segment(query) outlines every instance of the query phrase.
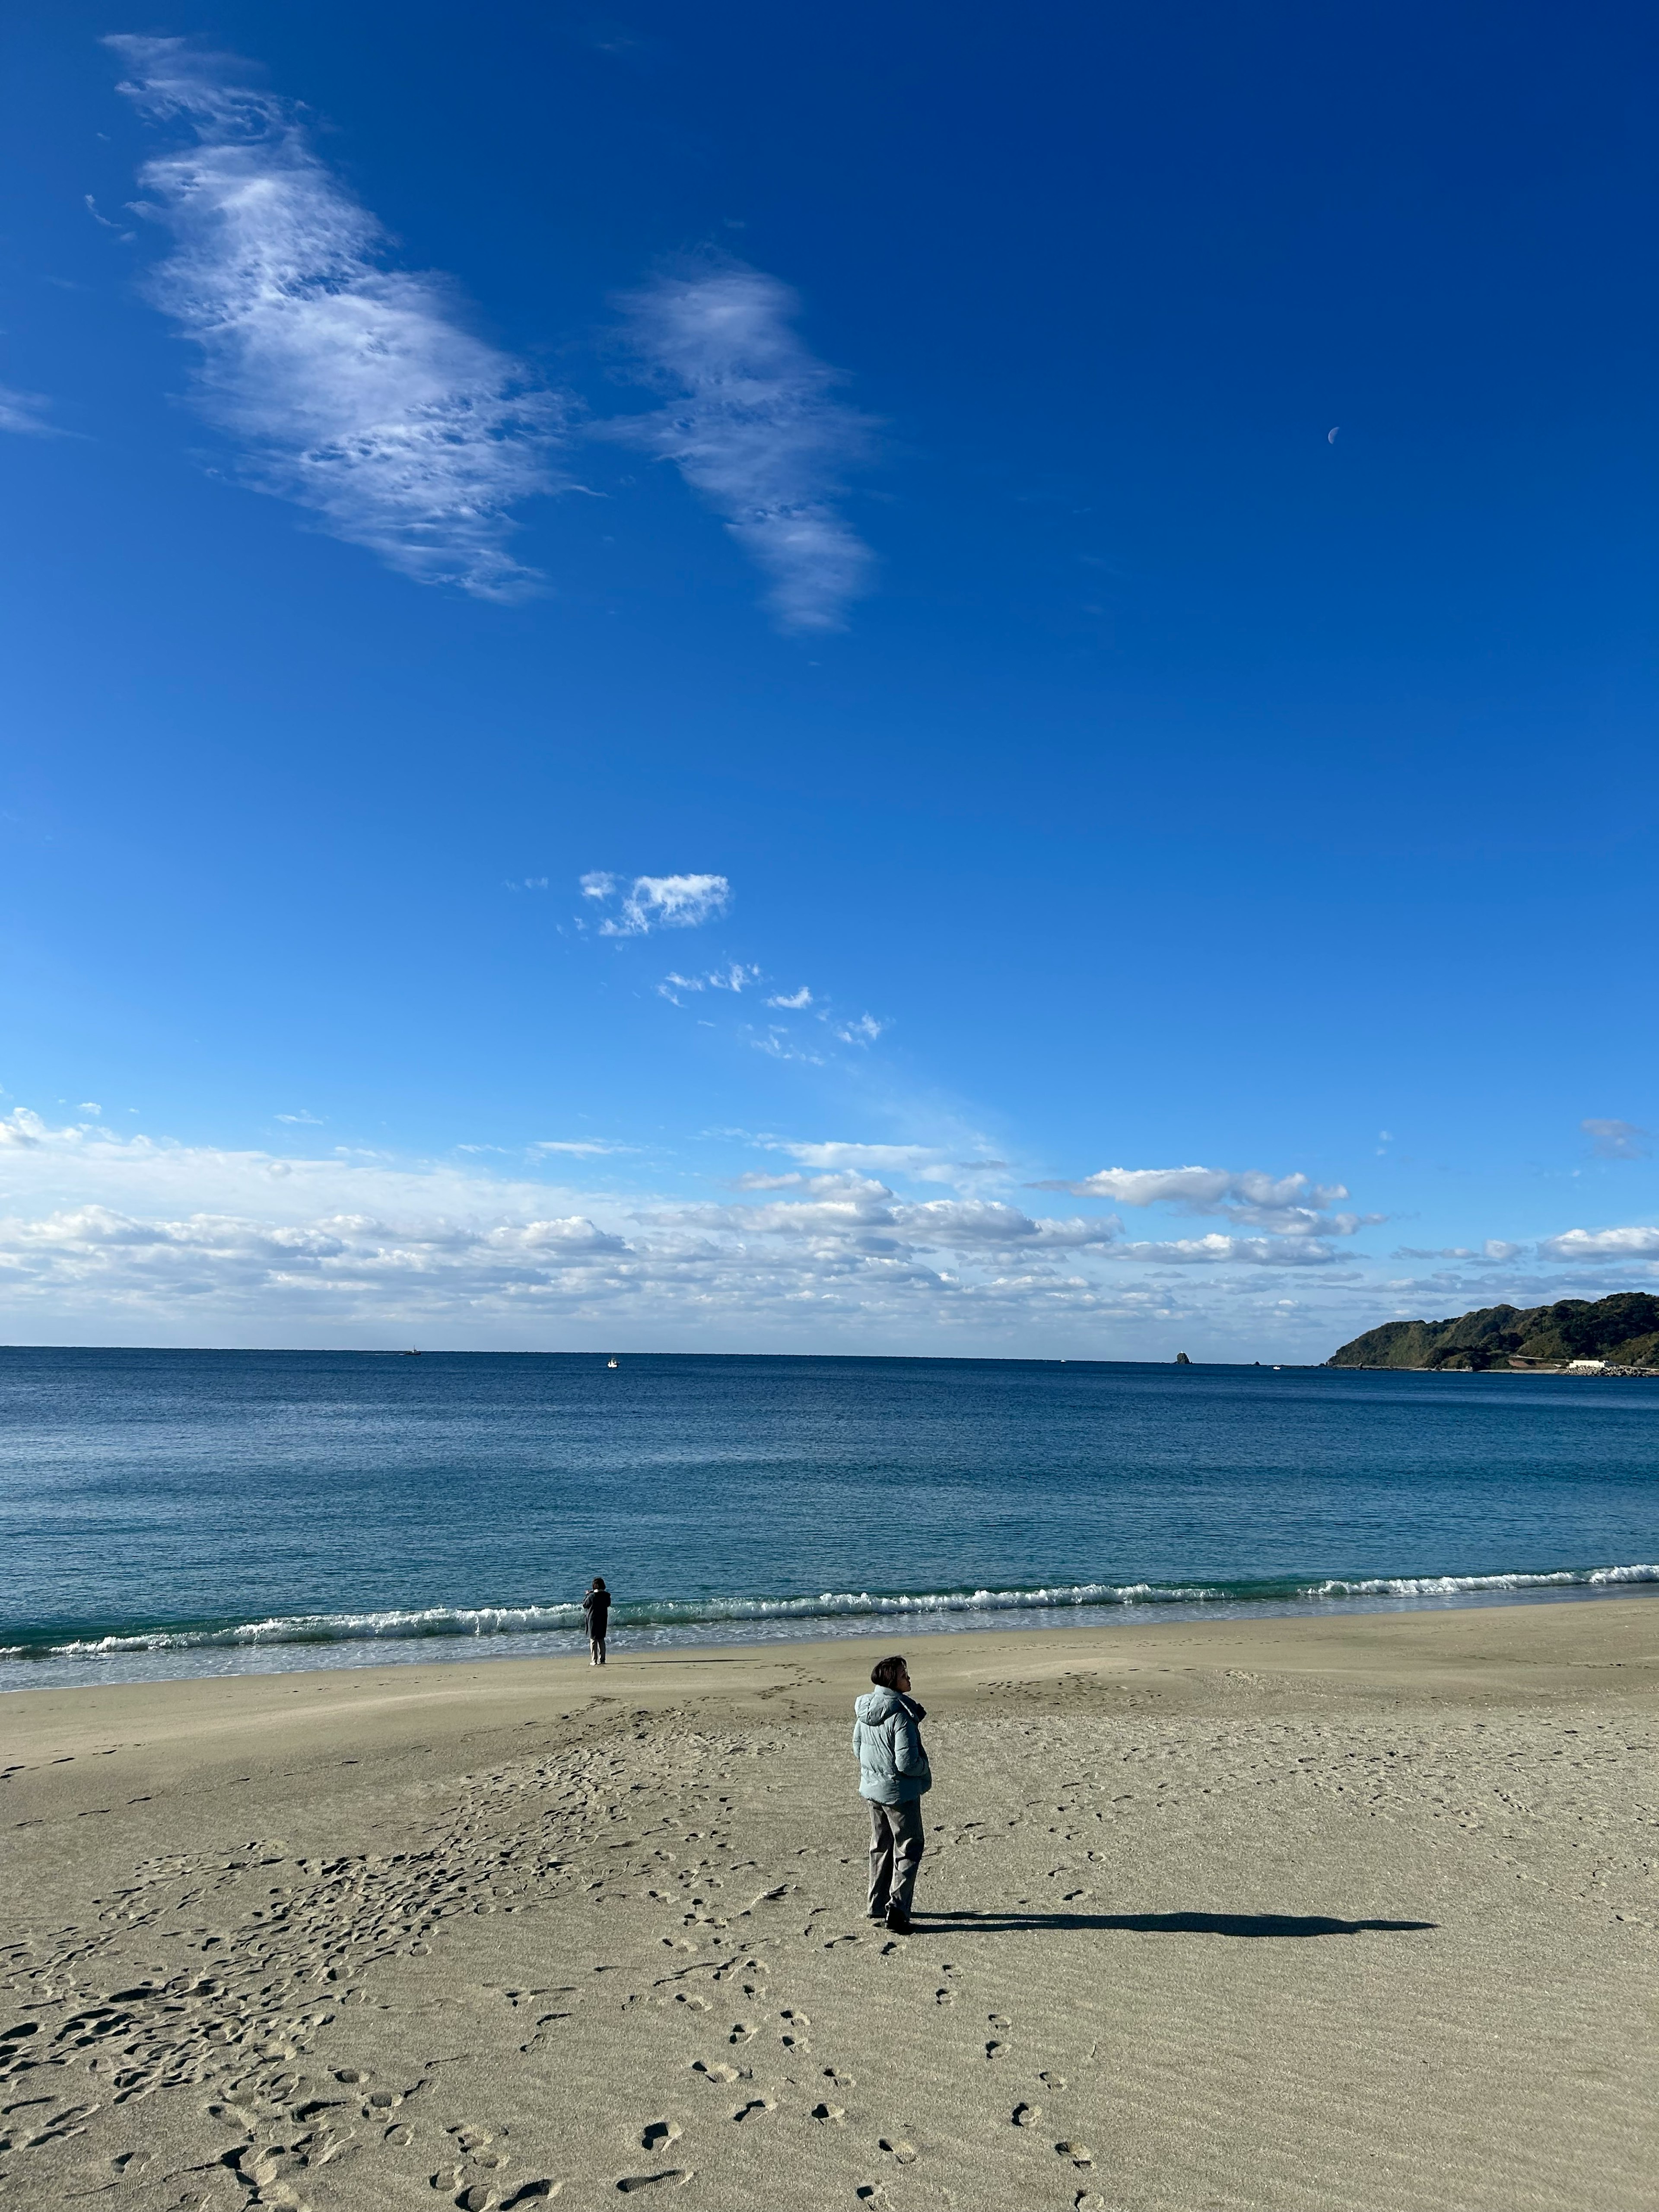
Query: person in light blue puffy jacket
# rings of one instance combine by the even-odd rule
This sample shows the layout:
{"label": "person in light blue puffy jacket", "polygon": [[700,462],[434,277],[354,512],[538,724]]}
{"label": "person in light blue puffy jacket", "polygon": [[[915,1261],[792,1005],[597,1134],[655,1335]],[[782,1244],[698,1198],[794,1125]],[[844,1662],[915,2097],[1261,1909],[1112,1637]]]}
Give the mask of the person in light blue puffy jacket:
{"label": "person in light blue puffy jacket", "polygon": [[910,1932],[910,1909],[925,1840],[919,1800],[933,1784],[928,1759],[919,1730],[926,1711],[910,1694],[911,1684],[904,1658],[896,1656],[878,1661],[872,1671],[872,1690],[856,1699],[854,1746],[860,1767],[860,1793],[869,1805],[871,1828],[868,1914],[899,1934]]}

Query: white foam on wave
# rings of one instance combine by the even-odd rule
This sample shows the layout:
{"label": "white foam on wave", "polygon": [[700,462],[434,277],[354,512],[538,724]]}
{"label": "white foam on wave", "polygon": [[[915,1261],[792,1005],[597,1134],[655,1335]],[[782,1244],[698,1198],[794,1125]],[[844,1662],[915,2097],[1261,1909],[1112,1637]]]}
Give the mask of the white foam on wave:
{"label": "white foam on wave", "polygon": [[1638,1563],[1584,1571],[1569,1570],[1540,1572],[1509,1572],[1484,1575],[1449,1575],[1415,1577],[1385,1577],[1355,1580],[1334,1579],[1310,1588],[1305,1595],[1316,1598],[1354,1596],[1437,1596],[1558,1587],[1592,1587],[1659,1581],[1659,1565]]}
{"label": "white foam on wave", "polygon": [[[52,1656],[87,1657],[140,1652],[428,1637],[516,1635],[580,1627],[582,1616],[578,1604],[542,1607],[494,1607],[271,1618],[222,1627],[196,1629],[159,1629],[69,1642],[51,1647]],[[0,1656],[24,1656],[15,1648],[0,1653]]]}
{"label": "white foam on wave", "polygon": [[[1659,1582],[1659,1564],[1638,1563],[1593,1568],[1468,1575],[1327,1579],[1318,1583],[1222,1586],[1091,1583],[1035,1589],[920,1593],[823,1592],[817,1595],[647,1601],[616,1606],[612,1622],[618,1630],[684,1629],[726,1621],[761,1623],[849,1618],[917,1618],[1004,1612],[1178,1605],[1304,1604],[1368,1599],[1425,1600],[1569,1587],[1590,1589]],[[283,1616],[211,1627],[160,1627],[37,1646],[0,1646],[0,1659],[112,1659],[130,1655],[270,1646],[577,1633],[582,1626],[580,1605],[562,1603]]]}

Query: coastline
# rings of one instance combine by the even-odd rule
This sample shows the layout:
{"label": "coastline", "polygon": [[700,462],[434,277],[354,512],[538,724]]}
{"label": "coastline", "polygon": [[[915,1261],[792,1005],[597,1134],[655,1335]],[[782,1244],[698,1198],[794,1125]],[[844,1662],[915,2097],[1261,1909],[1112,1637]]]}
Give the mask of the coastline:
{"label": "coastline", "polygon": [[3,2163],[23,2202],[62,2202],[89,2188],[118,2210],[451,2203],[611,2203],[623,2181],[717,2212],[827,2205],[1171,2212],[1191,2206],[1632,2206],[1649,2203],[1659,2089],[1644,2014],[1654,1960],[1651,1753],[1659,1682],[1659,1610],[1620,1596],[1595,1602],[932,1633],[914,1662],[937,1775],[915,1935],[891,1939],[861,1918],[862,1833],[846,1739],[851,1697],[907,1629],[882,1621],[866,1638],[617,1654],[603,1674],[565,1657],[23,1691],[7,1699],[8,1942],[12,2063],[8,2102],[43,2099]]}
{"label": "coastline", "polygon": [[[625,1601],[612,1607],[612,1633],[626,1648],[659,1653],[860,1638],[877,1633],[914,1637],[997,1632],[1014,1624],[1034,1634],[1235,1620],[1311,1620],[1565,1601],[1596,1602],[1618,1595],[1659,1594],[1659,1562],[1595,1567],[1329,1579],[1316,1584],[1122,1585],[915,1594],[826,1593],[814,1598]],[[296,1617],[138,1630],[33,1648],[0,1646],[0,1699],[24,1691],[407,1666],[495,1663],[586,1656],[580,1606],[428,1608],[420,1613]]]}

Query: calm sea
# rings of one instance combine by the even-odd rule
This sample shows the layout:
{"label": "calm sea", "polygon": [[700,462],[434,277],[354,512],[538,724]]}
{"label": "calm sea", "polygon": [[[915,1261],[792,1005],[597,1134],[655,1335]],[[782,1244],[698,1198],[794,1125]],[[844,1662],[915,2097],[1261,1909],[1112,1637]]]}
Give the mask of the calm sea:
{"label": "calm sea", "polygon": [[1065,1625],[1242,1610],[1316,1611],[1463,1603],[1659,1585],[1659,1383],[1636,1382],[1096,1363],[668,1356],[377,1354],[0,1350],[0,1687],[567,1650],[580,1646],[579,1595],[596,1571],[613,1586],[617,1642],[683,1644],[1005,1625]]}

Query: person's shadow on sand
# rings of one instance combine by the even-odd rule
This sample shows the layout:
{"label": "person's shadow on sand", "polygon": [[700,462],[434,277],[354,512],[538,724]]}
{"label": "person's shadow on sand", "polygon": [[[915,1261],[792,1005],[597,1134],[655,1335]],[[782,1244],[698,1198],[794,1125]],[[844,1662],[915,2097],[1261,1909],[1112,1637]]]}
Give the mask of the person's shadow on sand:
{"label": "person's shadow on sand", "polygon": [[914,1916],[917,1933],[1000,1933],[1094,1930],[1159,1934],[1209,1934],[1237,1938],[1352,1936],[1363,1932],[1413,1932],[1434,1929],[1438,1923],[1417,1920],[1345,1920],[1329,1917],[1200,1912],[1103,1914],[988,1911],[983,1912],[967,1911]]}

